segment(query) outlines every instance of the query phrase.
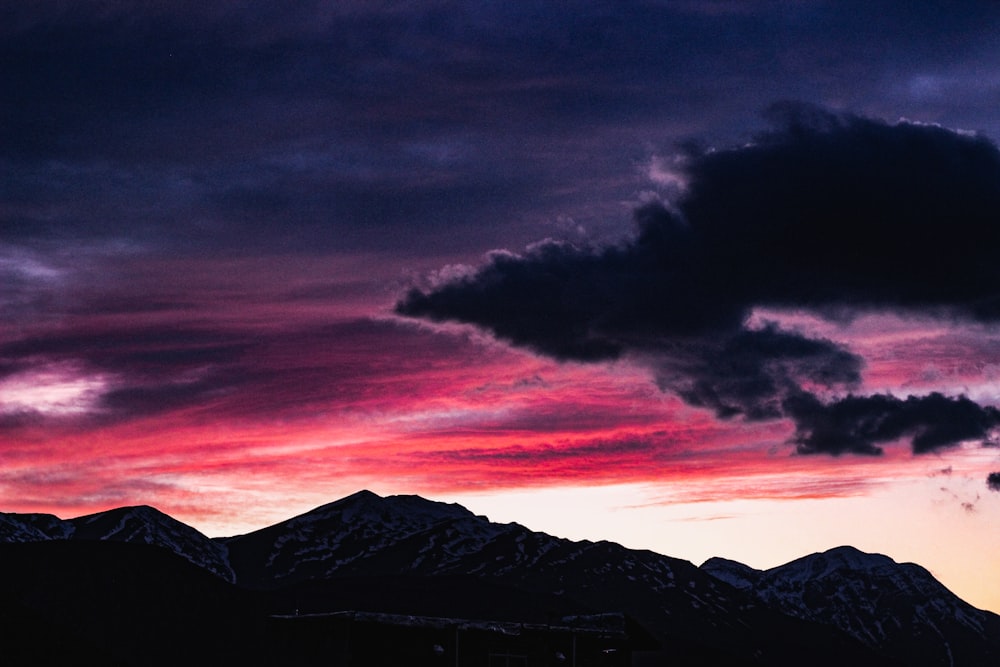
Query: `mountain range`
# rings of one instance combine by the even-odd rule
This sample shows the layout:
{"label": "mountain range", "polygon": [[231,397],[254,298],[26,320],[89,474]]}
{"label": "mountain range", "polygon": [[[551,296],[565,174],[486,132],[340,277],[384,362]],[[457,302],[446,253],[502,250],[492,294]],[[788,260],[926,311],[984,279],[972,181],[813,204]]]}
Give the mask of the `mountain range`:
{"label": "mountain range", "polygon": [[712,558],[699,567],[687,561],[607,542],[573,541],[534,531],[515,523],[497,524],[462,507],[413,496],[382,496],[363,491],[246,535],[211,538],[149,506],[126,507],[66,520],[48,514],[0,514],[0,625],[19,640],[5,665],[65,660],[74,664],[284,664],[267,619],[282,614],[310,614],[347,611],[545,623],[581,614],[615,611],[628,615],[656,640],[660,648],[636,657],[645,664],[698,665],[790,665],[812,664],[977,666],[1000,663],[1000,616],[975,608],[958,598],[922,567],[844,546],[761,571],[727,559]]}

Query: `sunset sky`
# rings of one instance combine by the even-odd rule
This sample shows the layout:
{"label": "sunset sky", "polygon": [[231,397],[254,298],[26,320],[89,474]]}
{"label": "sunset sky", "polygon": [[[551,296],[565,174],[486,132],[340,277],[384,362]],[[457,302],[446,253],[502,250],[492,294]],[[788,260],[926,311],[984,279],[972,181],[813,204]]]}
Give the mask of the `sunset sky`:
{"label": "sunset sky", "polygon": [[763,568],[845,543],[923,565],[968,602],[1000,612],[1000,116],[1000,4],[990,3],[775,0],[504,2],[304,0],[296,2],[0,0],[0,512],[48,512],[66,518],[125,505],[150,504],[214,537],[254,530],[366,488],[383,495],[413,493],[567,538],[608,539],[699,563],[716,554]]}

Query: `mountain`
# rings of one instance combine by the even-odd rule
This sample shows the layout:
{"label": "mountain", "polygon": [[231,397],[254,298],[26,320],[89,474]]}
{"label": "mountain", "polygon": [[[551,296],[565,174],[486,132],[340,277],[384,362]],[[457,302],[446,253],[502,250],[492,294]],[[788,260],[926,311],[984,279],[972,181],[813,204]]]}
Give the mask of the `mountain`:
{"label": "mountain", "polygon": [[[218,540],[226,548],[241,585],[270,586],[326,578],[336,574],[417,572],[427,574],[426,560],[429,556],[444,565],[452,556],[460,554],[463,545],[481,544],[504,531],[503,527],[476,516],[460,505],[431,502],[417,496],[400,496],[382,498],[369,491],[361,491],[351,496],[315,509],[307,513],[252,533]],[[429,543],[405,562],[393,562],[409,552],[406,542],[420,542],[419,536],[452,525],[457,544]]]}
{"label": "mountain", "polygon": [[[115,552],[114,559],[149,558],[150,548],[180,562],[176,566],[160,561],[148,576],[165,569],[179,583],[192,571],[211,572],[214,583],[175,584],[166,595],[177,610],[198,605],[246,623],[230,624],[227,637],[235,641],[267,643],[262,630],[244,639],[238,627],[253,627],[262,616],[347,610],[544,623],[570,616],[611,611],[627,613],[656,638],[662,649],[645,657],[654,664],[796,666],[819,656],[852,665],[979,665],[996,656],[998,616],[974,609],[957,598],[920,568],[846,548],[808,557],[764,572],[724,559],[711,559],[700,568],[686,561],[606,542],[572,541],[533,531],[515,523],[497,524],[458,505],[430,501],[416,496],[382,497],[363,491],[274,525],[243,535],[211,539],[150,507],[127,507],[64,521],[50,515],[0,514],[0,542],[13,542],[7,548],[63,549],[61,560],[46,567],[68,569],[78,548],[87,560],[97,558],[92,550],[118,543],[144,551]],[[24,594],[8,598],[62,627],[77,627],[62,609],[77,609],[70,575],[58,593],[39,583],[46,593],[24,593],[21,580],[50,579],[44,570],[32,570],[33,558],[23,557],[17,583],[6,583]],[[178,627],[188,634],[186,623],[161,621],[130,630],[149,644],[160,640],[153,627]],[[141,574],[120,595],[141,606]],[[113,638],[94,643],[101,651],[116,646]],[[202,591],[212,591],[206,603],[197,599]],[[119,606],[99,613],[117,617]],[[267,651],[258,646],[248,656]]]}
{"label": "mountain", "polygon": [[69,539],[74,529],[73,525],[68,521],[64,521],[53,515],[36,513],[28,514],[0,513],[0,543],[13,543],[43,541],[55,539]]}
{"label": "mountain", "polygon": [[0,514],[0,543],[33,542],[55,540],[108,541],[148,544],[166,549],[230,582],[235,581],[235,574],[230,566],[224,543],[212,540],[195,529],[149,506],[133,506],[120,508],[66,520],[47,514]]}
{"label": "mountain", "polygon": [[896,562],[884,555],[864,553],[852,547],[844,546],[821,553],[812,554],[766,571],[755,570],[739,563],[719,558],[710,559],[701,566],[704,571],[750,594],[761,603],[784,614],[836,627],[869,646],[899,657],[910,665],[1000,664],[1000,617],[973,607],[956,596],[919,565]]}
{"label": "mountain", "polygon": [[524,591],[532,591],[598,610],[624,611],[641,620],[664,644],[676,650],[675,658],[688,659],[694,656],[714,664],[738,664],[744,654],[757,655],[761,664],[795,664],[821,646],[839,654],[850,650],[857,664],[883,664],[837,633],[831,634],[828,628],[771,612],[688,562],[647,551],[630,550],[611,542],[575,542],[532,531],[516,523],[497,524],[458,505],[434,502],[415,496],[382,497],[365,490],[284,522],[248,534],[223,539],[240,585],[265,588],[359,577],[411,576],[436,578],[469,576]]}

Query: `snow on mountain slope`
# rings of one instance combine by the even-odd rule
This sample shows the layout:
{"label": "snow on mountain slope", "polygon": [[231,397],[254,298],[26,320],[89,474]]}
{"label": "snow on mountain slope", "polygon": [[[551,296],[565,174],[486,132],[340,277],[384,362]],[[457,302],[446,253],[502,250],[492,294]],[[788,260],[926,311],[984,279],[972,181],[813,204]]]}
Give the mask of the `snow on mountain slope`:
{"label": "snow on mountain slope", "polygon": [[119,508],[68,520],[74,527],[73,539],[99,540],[149,544],[167,549],[212,572],[229,582],[235,582],[235,574],[229,564],[227,551],[225,545],[212,540],[193,528],[149,506],[143,505]]}
{"label": "snow on mountain slope", "polygon": [[757,605],[745,594],[703,572],[689,562],[646,551],[631,550],[610,542],[572,541],[537,532],[515,523],[497,524],[460,507],[409,496],[380,497],[366,490],[265,529],[219,540],[228,547],[232,565],[242,585],[263,588],[304,587],[318,591],[322,583],[384,577],[475,577],[480,580],[572,601],[598,611],[622,611],[634,617],[675,651],[690,651],[704,656],[705,664],[732,664],[732,655],[755,655],[754,664],[797,664],[818,650],[841,656],[856,665],[895,664],[873,658],[864,647],[835,630],[782,615]]}
{"label": "snow on mountain slope", "polygon": [[739,562],[719,557],[712,557],[700,566],[702,570],[740,590],[748,590],[753,588],[764,573]]}
{"label": "snow on mountain slope", "polygon": [[220,540],[228,547],[232,563],[243,583],[254,585],[285,584],[337,576],[405,574],[430,576],[468,574],[502,580],[512,584],[548,587],[555,592],[608,589],[608,596],[620,595],[626,586],[660,595],[672,590],[694,608],[729,610],[733,605],[713,580],[689,563],[646,551],[633,551],[609,542],[575,542],[536,532],[515,523],[496,524],[457,505],[434,502],[414,496],[381,497],[365,491],[254,533]]}
{"label": "snow on mountain slope", "polygon": [[897,563],[885,555],[864,553],[852,547],[839,547],[822,553],[813,554],[765,571],[750,575],[718,558],[705,562],[704,571],[749,591],[762,603],[785,614],[837,627],[866,644],[901,658],[911,665],[977,665],[1000,659],[1000,617],[967,604],[952,593],[923,568],[911,563]]}
{"label": "snow on mountain slope", "polygon": [[838,547],[829,551],[810,555],[766,571],[754,587],[757,598],[787,613],[834,623],[861,639],[876,643],[885,640],[891,627],[899,625],[899,613],[904,610],[913,618],[926,617],[929,610],[979,633],[984,629],[986,614],[963,602],[937,581],[923,568],[913,564],[899,564],[884,555],[863,553],[852,547]]}
{"label": "snow on mountain slope", "polygon": [[324,577],[343,571],[353,562],[392,550],[398,544],[413,536],[448,522],[461,521],[471,527],[470,537],[476,533],[476,528],[489,532],[491,524],[458,505],[432,502],[415,496],[396,496],[384,499],[369,491],[362,491],[288,520],[248,534],[215,540],[228,548],[233,567],[240,572],[241,582],[250,584],[287,583],[311,578]]}
{"label": "snow on mountain slope", "polygon": [[683,617],[681,624],[696,618],[705,626],[727,625],[745,600],[690,563],[647,551],[634,551],[610,542],[576,542],[529,530],[517,523],[496,524],[459,506],[430,501],[416,496],[380,497],[366,490],[258,532],[223,539],[241,584],[264,587],[351,576],[417,575],[422,576],[472,575],[531,590],[584,597],[600,605],[616,608],[634,602],[650,613]]}
{"label": "snow on mountain slope", "polygon": [[368,491],[363,491],[289,520],[249,534],[222,539],[239,571],[259,581],[287,582],[357,573],[409,573],[429,575],[464,573],[499,575],[521,568],[550,562],[567,563],[590,547],[591,543],[574,543],[530,530],[517,524],[496,524],[457,505],[434,502],[415,496],[393,496],[382,498]]}
{"label": "snow on mountain slope", "polygon": [[230,582],[235,582],[235,575],[229,564],[225,545],[214,541],[194,529],[151,507],[149,506],[125,507],[66,520],[47,514],[0,514],[0,542],[13,543],[71,540],[110,541],[150,544],[169,550]]}
{"label": "snow on mountain slope", "polygon": [[12,543],[42,541],[54,539],[68,539],[74,530],[73,526],[53,515],[47,514],[6,514],[0,513],[0,543]]}

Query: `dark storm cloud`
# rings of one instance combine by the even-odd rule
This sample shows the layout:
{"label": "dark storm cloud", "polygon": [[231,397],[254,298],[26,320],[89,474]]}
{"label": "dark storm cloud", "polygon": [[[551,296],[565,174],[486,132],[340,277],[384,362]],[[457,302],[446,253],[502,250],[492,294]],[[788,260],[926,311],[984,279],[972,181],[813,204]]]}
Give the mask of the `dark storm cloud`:
{"label": "dark storm cloud", "polygon": [[653,367],[660,385],[693,405],[711,408],[721,417],[741,415],[749,419],[789,416],[797,423],[796,443],[802,453],[878,453],[876,444],[909,436],[918,454],[984,436],[996,425],[997,412],[960,397],[852,397],[824,404],[816,389],[844,390],[860,382],[861,359],[830,341],[816,340],[772,326],[748,330],[744,324],[754,306],[802,308],[841,318],[863,310],[893,310],[992,321],[1000,317],[1000,266],[994,260],[1000,248],[1000,152],[987,138],[914,123],[895,124],[788,103],[771,109],[776,128],[741,148],[689,153],[681,176],[688,186],[673,207],[652,203],[636,211],[637,236],[617,246],[597,249],[547,243],[519,255],[496,253],[475,273],[429,290],[412,289],[395,307],[400,315],[475,323],[504,340],[561,359],[596,361],[630,355]]}
{"label": "dark storm cloud", "polygon": [[910,437],[914,453],[925,453],[952,446],[964,441],[985,440],[1000,422],[1000,411],[990,406],[981,406],[963,396],[954,399],[938,393],[920,397],[910,396],[903,400],[890,395],[850,396],[825,405],[809,394],[794,395],[785,401],[784,410],[795,420],[797,428],[794,440],[801,454],[823,453],[837,455],[848,453],[875,455],[883,453],[877,445]]}
{"label": "dark storm cloud", "polygon": [[412,291],[399,306],[401,313],[475,322],[493,329],[499,336],[557,356],[586,358],[612,356],[644,336],[675,336],[737,329],[752,307],[765,305],[840,310],[899,308],[963,315],[989,320],[1000,316],[999,266],[994,260],[1000,245],[1000,150],[983,136],[959,134],[939,127],[901,122],[894,124],[797,105],[778,105],[771,112],[781,125],[748,146],[689,155],[682,175],[689,185],[673,211],[654,203],[637,210],[638,236],[622,246],[595,250],[545,243],[520,256],[497,253],[476,275],[429,292]]}
{"label": "dark storm cloud", "polygon": [[[492,253],[487,264],[474,275],[445,284],[426,292],[414,289],[396,307],[401,314],[444,320],[448,319],[474,323],[491,329],[498,337],[560,359],[592,361],[619,357],[626,349],[659,345],[664,335],[680,337],[738,330],[748,311],[748,305],[729,297],[727,286],[707,284],[712,275],[697,257],[688,226],[657,203],[636,211],[639,234],[634,242],[607,248],[580,248],[564,243],[546,242],[533,246],[523,256],[505,252]],[[714,289],[718,298],[704,299],[706,291]]]}
{"label": "dark storm cloud", "polygon": [[1000,472],[992,472],[987,477],[987,485],[990,490],[1000,492]]}
{"label": "dark storm cloud", "polygon": [[783,403],[789,395],[798,392],[802,383],[825,387],[852,387],[860,382],[861,359],[828,340],[811,339],[779,330],[772,324],[760,330],[742,330],[721,340],[706,340],[670,348],[666,353],[654,358],[657,381],[662,390],[674,392],[691,405],[710,408],[721,418],[742,415],[751,420],[780,418],[785,411]]}
{"label": "dark storm cloud", "polygon": [[1000,270],[992,259],[1000,245],[1000,152],[986,137],[959,134],[943,128],[902,122],[893,124],[796,105],[781,105],[772,109],[781,125],[750,146],[693,156],[685,172],[691,186],[679,205],[704,262],[718,271],[744,303],[810,307],[940,309],[988,320],[1000,315],[997,286]]}

